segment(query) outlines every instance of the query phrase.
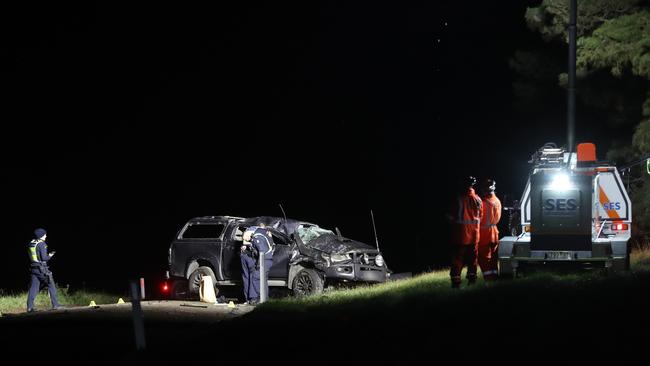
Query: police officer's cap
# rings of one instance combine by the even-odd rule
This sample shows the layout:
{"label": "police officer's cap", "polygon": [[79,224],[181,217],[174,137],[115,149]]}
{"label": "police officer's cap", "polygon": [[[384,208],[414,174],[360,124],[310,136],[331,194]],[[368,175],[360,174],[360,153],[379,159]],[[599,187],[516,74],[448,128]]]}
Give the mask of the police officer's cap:
{"label": "police officer's cap", "polygon": [[42,228],[36,228],[34,232],[36,238],[39,239],[46,235],[46,230]]}

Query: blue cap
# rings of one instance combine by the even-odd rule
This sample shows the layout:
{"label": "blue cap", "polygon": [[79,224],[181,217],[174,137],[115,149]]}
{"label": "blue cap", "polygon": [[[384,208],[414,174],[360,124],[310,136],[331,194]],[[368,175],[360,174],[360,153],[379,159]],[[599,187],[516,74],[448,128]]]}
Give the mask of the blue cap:
{"label": "blue cap", "polygon": [[42,228],[37,228],[34,232],[35,235],[37,239],[39,239],[46,235],[46,230]]}

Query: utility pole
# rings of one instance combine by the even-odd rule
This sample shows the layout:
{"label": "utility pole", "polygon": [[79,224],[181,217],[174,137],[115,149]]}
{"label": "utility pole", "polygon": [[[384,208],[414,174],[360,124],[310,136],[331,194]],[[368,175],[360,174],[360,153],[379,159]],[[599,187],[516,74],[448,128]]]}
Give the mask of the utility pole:
{"label": "utility pole", "polygon": [[568,98],[567,119],[568,123],[567,130],[567,148],[569,153],[573,152],[575,141],[576,117],[576,40],[577,34],[576,30],[577,18],[577,0],[570,0],[568,36],[569,40],[568,69]]}

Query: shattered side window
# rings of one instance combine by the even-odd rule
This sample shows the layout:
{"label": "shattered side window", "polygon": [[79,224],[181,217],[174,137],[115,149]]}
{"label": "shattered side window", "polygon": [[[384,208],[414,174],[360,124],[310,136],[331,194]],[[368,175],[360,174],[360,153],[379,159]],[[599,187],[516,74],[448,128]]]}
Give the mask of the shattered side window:
{"label": "shattered side window", "polygon": [[296,231],[300,238],[302,242],[306,244],[315,239],[323,235],[327,234],[334,235],[333,231],[328,230],[315,226],[308,226],[300,225]]}
{"label": "shattered side window", "polygon": [[183,233],[182,236],[183,239],[216,239],[220,237],[226,225],[220,223],[218,224],[190,224]]}

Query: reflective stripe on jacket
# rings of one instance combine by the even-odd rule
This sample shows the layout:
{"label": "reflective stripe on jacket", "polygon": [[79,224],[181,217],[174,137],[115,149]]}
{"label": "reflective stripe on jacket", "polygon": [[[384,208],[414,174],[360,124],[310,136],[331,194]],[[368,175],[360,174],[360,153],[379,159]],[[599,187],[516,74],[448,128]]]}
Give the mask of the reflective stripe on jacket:
{"label": "reflective stripe on jacket", "polygon": [[273,240],[271,234],[268,230],[260,228],[256,230],[251,239],[254,249],[259,253],[264,253],[265,259],[269,260],[273,258],[274,245]]}
{"label": "reflective stripe on jacket", "polygon": [[489,194],[483,198],[482,216],[480,230],[480,236],[479,245],[486,245],[490,243],[497,243],[499,239],[499,232],[497,226],[500,220],[502,207],[500,201],[495,194]]}

